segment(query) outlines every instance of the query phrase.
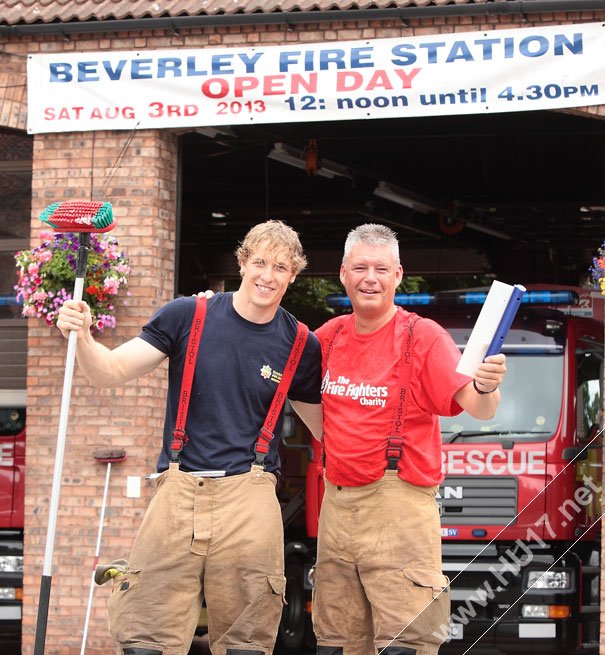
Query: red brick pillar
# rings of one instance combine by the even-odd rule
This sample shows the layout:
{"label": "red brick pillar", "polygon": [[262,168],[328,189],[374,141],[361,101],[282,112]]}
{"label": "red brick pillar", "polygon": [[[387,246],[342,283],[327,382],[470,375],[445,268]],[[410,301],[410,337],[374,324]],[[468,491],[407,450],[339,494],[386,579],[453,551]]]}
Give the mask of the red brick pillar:
{"label": "red brick pillar", "polygon": [[[128,460],[112,467],[101,553],[101,560],[127,556],[150,496],[151,486],[142,476],[154,469],[161,442],[165,400],[165,364],[150,375],[115,389],[102,389],[88,383],[75,367],[53,561],[53,573],[45,655],[79,654],[90,584],[107,465],[96,463],[92,451],[109,445],[124,448]],[[37,217],[48,204],[58,201],[91,197],[108,200],[113,204],[117,225],[113,233],[130,258],[129,297],[122,291],[117,304],[117,329],[99,340],[110,348],[138,334],[141,327],[157,308],[174,297],[175,239],[177,195],[177,137],[165,131],[142,131],[134,134],[126,132],[75,133],[36,136],[34,147],[32,211],[32,245],[37,245],[41,224]],[[39,319],[30,319],[29,334],[25,522],[25,563],[23,629],[23,655],[32,653],[44,554],[67,343],[55,328],[48,327]],[[107,630],[107,602],[111,588],[107,585],[95,589],[86,651],[88,655],[106,655],[116,648]],[[126,496],[126,480],[129,475],[141,480],[141,497],[133,498]]]}

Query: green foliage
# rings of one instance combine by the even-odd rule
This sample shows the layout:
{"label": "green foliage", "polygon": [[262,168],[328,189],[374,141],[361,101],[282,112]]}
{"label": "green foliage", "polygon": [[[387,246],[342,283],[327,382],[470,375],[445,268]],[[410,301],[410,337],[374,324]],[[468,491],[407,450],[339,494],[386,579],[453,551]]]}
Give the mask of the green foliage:
{"label": "green foliage", "polygon": [[404,275],[403,279],[400,285],[396,288],[396,293],[416,293],[422,290],[424,279],[420,276],[410,276]]}
{"label": "green foliage", "polygon": [[326,297],[330,294],[344,292],[340,283],[336,278],[310,277],[298,277],[290,287],[284,297],[282,305],[300,320],[308,325],[312,331],[334,316],[334,310],[326,305]]}

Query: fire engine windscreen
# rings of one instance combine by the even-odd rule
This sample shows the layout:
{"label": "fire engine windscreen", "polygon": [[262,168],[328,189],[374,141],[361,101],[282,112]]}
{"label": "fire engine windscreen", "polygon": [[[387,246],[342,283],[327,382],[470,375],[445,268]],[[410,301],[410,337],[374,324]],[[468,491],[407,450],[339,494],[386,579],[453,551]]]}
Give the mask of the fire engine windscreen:
{"label": "fire engine windscreen", "polygon": [[453,440],[478,442],[494,440],[495,435],[502,434],[508,440],[525,442],[530,441],[546,441],[555,431],[559,421],[563,396],[563,372],[564,362],[562,348],[558,353],[528,354],[511,352],[507,353],[507,372],[501,388],[501,400],[495,417],[487,422],[475,419],[465,412],[455,417],[442,417],[440,421],[443,441],[447,443]]}

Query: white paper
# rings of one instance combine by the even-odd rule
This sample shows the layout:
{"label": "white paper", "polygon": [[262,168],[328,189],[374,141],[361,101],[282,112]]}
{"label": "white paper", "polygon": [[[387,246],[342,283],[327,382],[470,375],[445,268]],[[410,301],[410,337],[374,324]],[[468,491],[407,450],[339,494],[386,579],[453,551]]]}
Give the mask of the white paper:
{"label": "white paper", "polygon": [[514,289],[513,285],[494,280],[489,291],[458,365],[456,371],[470,377],[474,377],[478,367],[482,363],[488,348],[497,329]]}
{"label": "white paper", "polygon": [[127,476],[126,485],[126,497],[131,498],[139,498],[141,494],[141,480],[140,476]]}

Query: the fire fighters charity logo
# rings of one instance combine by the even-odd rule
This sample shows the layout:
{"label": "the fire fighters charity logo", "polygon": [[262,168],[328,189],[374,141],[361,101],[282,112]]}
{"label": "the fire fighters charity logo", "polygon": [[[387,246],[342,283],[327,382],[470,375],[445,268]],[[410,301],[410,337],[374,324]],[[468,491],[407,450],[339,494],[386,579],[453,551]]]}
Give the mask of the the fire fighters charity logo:
{"label": "the fire fighters charity logo", "polygon": [[349,398],[363,406],[372,406],[385,407],[388,394],[388,388],[386,385],[382,386],[377,386],[370,383],[352,381],[347,377],[339,374],[335,379],[331,379],[329,370],[327,371],[322,381],[321,388],[321,394],[326,395],[337,396],[345,398]]}
{"label": "the fire fighters charity logo", "polygon": [[271,375],[272,371],[271,367],[268,365],[264,365],[260,370],[261,376],[265,379],[269,379]]}

